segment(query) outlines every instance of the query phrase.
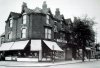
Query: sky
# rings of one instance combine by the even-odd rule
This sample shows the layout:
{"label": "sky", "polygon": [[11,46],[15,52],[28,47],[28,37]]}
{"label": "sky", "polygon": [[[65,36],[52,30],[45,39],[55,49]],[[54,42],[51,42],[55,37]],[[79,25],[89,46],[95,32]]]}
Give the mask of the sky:
{"label": "sky", "polygon": [[53,14],[55,14],[56,7],[57,8],[59,8],[61,13],[62,14],[63,14],[65,18],[71,18],[73,21],[73,17],[81,17],[87,15],[88,15],[88,17],[96,19],[94,21],[98,24],[95,24],[94,29],[96,33],[97,37],[97,42],[100,42],[100,28],[99,30],[100,24],[100,0],[0,0],[0,36],[5,30],[5,22],[7,19],[11,11],[14,12],[20,13],[21,11],[21,7],[23,2],[26,2],[28,7],[28,8],[33,9],[37,7],[42,8],[43,1],[46,1],[48,8],[50,8]]}

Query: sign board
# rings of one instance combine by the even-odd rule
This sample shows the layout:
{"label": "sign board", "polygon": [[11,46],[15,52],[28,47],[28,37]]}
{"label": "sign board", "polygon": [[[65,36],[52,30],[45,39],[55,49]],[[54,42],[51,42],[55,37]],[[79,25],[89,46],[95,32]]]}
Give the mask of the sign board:
{"label": "sign board", "polygon": [[57,42],[67,43],[67,41],[65,40],[57,39]]}

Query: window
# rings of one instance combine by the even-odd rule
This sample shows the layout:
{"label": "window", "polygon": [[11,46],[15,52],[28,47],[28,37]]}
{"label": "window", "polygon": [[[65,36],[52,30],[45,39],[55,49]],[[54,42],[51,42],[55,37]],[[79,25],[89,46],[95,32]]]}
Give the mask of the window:
{"label": "window", "polygon": [[61,40],[65,40],[65,33],[61,32],[60,34],[60,38]]}
{"label": "window", "polygon": [[45,28],[45,38],[47,39],[51,39],[51,29],[47,28]]}
{"label": "window", "polygon": [[54,24],[55,22],[54,27],[54,39],[57,39],[57,35],[58,37],[57,32],[58,32],[56,23],[57,23],[55,20]]}
{"label": "window", "polygon": [[46,24],[49,24],[49,15],[47,15],[46,18]]}
{"label": "window", "polygon": [[13,19],[10,19],[9,27],[12,27],[13,21]]}
{"label": "window", "polygon": [[1,44],[4,43],[4,37],[1,37]]}
{"label": "window", "polygon": [[65,25],[63,21],[59,22],[61,23],[61,30],[65,31]]}
{"label": "window", "polygon": [[11,31],[8,35],[8,39],[11,39],[12,37],[12,33]]}
{"label": "window", "polygon": [[27,14],[23,15],[23,24],[26,24],[27,20],[27,15],[25,15]]}
{"label": "window", "polygon": [[23,28],[21,32],[21,38],[26,38],[26,28]]}
{"label": "window", "polygon": [[57,29],[57,25],[54,25],[54,32],[58,32]]}
{"label": "window", "polygon": [[61,24],[62,26],[62,22],[61,20]]}
{"label": "window", "polygon": [[61,20],[60,24],[61,22],[61,28],[63,28],[63,22]]}
{"label": "window", "polygon": [[54,39],[58,39],[58,33],[56,32],[54,32]]}

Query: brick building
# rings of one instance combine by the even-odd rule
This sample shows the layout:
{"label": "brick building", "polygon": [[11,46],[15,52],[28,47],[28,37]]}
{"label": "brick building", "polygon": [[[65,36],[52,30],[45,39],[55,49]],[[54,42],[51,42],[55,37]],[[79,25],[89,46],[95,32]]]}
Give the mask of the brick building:
{"label": "brick building", "polygon": [[[30,9],[28,8],[26,3],[23,3],[22,8],[22,9],[21,13],[17,13],[13,12],[10,13],[8,19],[6,20],[5,33],[2,37],[3,38],[3,42],[0,48],[1,58],[3,57],[6,60],[11,60],[24,61],[22,60],[31,61],[41,61],[45,60],[45,58],[50,61],[58,59],[72,59],[72,50],[69,48],[68,48],[66,44],[68,40],[67,39],[68,25],[69,23],[70,25],[71,21],[70,19],[65,19],[63,15],[61,15],[59,9],[57,8],[55,12],[55,15],[53,15],[49,7],[48,9],[47,6],[46,2],[43,2],[42,9],[37,7],[34,9]],[[67,48],[65,48],[65,46],[67,47]]]}

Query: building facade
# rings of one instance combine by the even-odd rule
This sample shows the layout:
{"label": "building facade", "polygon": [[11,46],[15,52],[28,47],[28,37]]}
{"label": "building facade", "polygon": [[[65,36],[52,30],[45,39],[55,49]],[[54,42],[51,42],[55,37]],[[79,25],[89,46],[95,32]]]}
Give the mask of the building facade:
{"label": "building facade", "polygon": [[[71,60],[72,58],[72,51],[68,46],[67,48],[67,44],[68,38],[67,40],[68,28],[68,23],[71,23],[71,20],[69,20],[65,19],[63,15],[61,15],[59,9],[57,8],[55,12],[55,15],[53,15],[49,7],[48,9],[47,6],[46,2],[43,2],[42,9],[38,7],[37,7],[34,9],[30,9],[28,8],[26,3],[23,3],[22,8],[22,9],[21,13],[17,13],[13,12],[10,13],[8,18],[5,23],[6,23],[5,29],[5,33],[3,37],[4,39],[4,40],[0,48],[1,58],[5,59],[6,60],[14,60],[21,61],[25,60],[38,61],[43,61],[45,60],[50,61],[58,59],[67,60],[65,59]],[[66,45],[66,49],[65,47]]]}

